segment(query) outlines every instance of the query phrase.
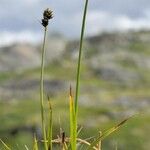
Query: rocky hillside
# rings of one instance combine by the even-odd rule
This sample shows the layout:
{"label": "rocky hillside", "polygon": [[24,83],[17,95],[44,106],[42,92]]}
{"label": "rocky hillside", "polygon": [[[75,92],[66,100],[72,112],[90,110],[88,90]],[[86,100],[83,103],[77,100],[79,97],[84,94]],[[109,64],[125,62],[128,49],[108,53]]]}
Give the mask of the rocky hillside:
{"label": "rocky hillside", "polygon": [[[106,33],[100,35],[87,38],[85,43],[84,54],[84,58],[87,64],[94,74],[105,80],[115,82],[119,84],[127,85],[129,86],[133,86],[139,83],[139,84],[143,84],[144,83],[148,85],[150,80],[148,76],[150,75],[150,32],[148,31],[141,31],[139,32],[117,33],[108,34]],[[70,56],[73,58],[77,57],[77,46],[78,48],[77,42],[72,41],[74,42],[69,43],[68,50],[67,54],[70,50]]]}
{"label": "rocky hillside", "polygon": [[[40,66],[40,53],[41,45],[33,45],[25,43],[17,43],[15,44],[10,46],[4,47],[0,47],[0,70],[1,72],[12,71],[22,71]],[[50,37],[50,40],[48,40],[47,45],[47,49],[46,58],[47,62],[51,62],[55,59],[59,59],[64,51],[66,46],[66,41],[64,38],[58,37]]]}
{"label": "rocky hillside", "polygon": [[[95,84],[100,84],[100,88],[104,87],[105,89],[102,90],[128,88],[126,89],[137,88],[142,89],[141,92],[145,89],[150,89],[150,46],[150,31],[138,31],[140,32],[117,33],[105,33],[95,36],[86,38],[84,45],[83,58],[82,65],[84,69],[82,74],[84,79],[83,80],[91,81]],[[0,89],[1,97],[5,97],[7,94],[11,98],[13,94],[15,98],[19,96],[14,93],[22,93],[21,90],[27,94],[21,94],[22,96],[29,95],[38,88],[39,78],[40,54],[40,45],[35,46],[23,43],[24,44],[17,44],[7,47],[1,47],[0,50],[0,72],[1,70],[0,79],[1,84]],[[49,89],[53,94],[54,89],[59,89],[59,91],[66,91],[66,83],[74,82],[75,71],[76,63],[78,55],[78,47],[79,43],[78,40],[70,41],[62,37],[58,37],[54,36],[49,38],[47,44],[46,60],[47,68],[46,78],[48,87],[52,87]],[[57,88],[53,88],[50,84],[56,82],[57,80]],[[69,75],[68,80],[67,79],[66,73]],[[144,94],[148,95],[145,90]]]}

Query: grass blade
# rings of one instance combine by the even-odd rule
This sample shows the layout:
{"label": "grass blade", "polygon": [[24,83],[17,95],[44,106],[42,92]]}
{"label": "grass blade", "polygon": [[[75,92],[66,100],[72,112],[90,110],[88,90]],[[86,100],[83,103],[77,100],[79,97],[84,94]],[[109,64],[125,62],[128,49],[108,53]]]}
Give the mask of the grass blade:
{"label": "grass blade", "polygon": [[118,150],[118,143],[116,142],[115,146],[115,150]]}
{"label": "grass blade", "polygon": [[26,146],[28,145],[25,145],[26,150],[28,150],[30,149]]}
{"label": "grass blade", "polygon": [[33,150],[38,150],[38,145],[37,140],[35,135],[34,134],[34,139]]}
{"label": "grass blade", "polygon": [[49,98],[48,96],[49,110],[49,118],[48,131],[47,136],[48,134],[47,140],[48,138],[48,149],[51,150],[52,150],[52,108],[51,103]]}
{"label": "grass blade", "polygon": [[[100,150],[102,149],[102,143],[101,139],[100,139],[97,145],[97,149]],[[102,132],[100,130],[99,135],[100,138],[102,136]]]}
{"label": "grass blade", "polygon": [[70,117],[71,115],[70,119],[71,133],[71,144],[72,150],[76,150],[76,146],[77,130],[77,122],[78,106],[78,102],[79,92],[80,76],[81,60],[82,53],[83,43],[84,33],[85,29],[85,25],[87,10],[88,4],[88,0],[85,0],[85,4],[83,16],[82,23],[81,32],[80,41],[79,50],[78,63],[77,68],[76,83],[76,87],[75,100],[75,104],[73,101],[72,95],[70,95]]}
{"label": "grass blade", "polygon": [[76,140],[77,128],[76,117],[75,111],[74,107],[75,109],[74,104],[74,100],[73,99],[71,85],[70,87],[70,97],[69,95],[70,99],[70,138],[71,148],[72,150],[76,150]]}
{"label": "grass blade", "polygon": [[64,130],[61,134],[61,143],[62,147],[61,145],[62,149],[63,150],[68,150],[68,149],[65,139],[66,139]]}
{"label": "grass blade", "polygon": [[83,42],[84,35],[85,29],[86,16],[87,14],[88,0],[86,0],[85,3],[84,12],[82,21],[82,25],[80,39],[79,51],[78,62],[77,68],[76,83],[76,87],[75,102],[75,113],[77,113],[78,109],[78,104],[79,90],[80,79],[80,75],[81,61],[82,54]]}
{"label": "grass blade", "polygon": [[88,150],[90,150],[99,143],[100,140],[102,140],[111,134],[116,131],[130,119],[132,117],[128,117],[130,118],[125,119],[115,126],[107,130],[100,136],[92,143],[91,144],[87,149]]}
{"label": "grass blade", "polygon": [[11,148],[9,148],[9,147],[5,142],[0,139],[1,144],[2,143],[6,150],[11,150]]}
{"label": "grass blade", "polygon": [[40,85],[40,98],[41,112],[42,127],[42,128],[44,140],[44,144],[45,150],[48,150],[48,147],[46,141],[47,140],[46,137],[46,128],[44,114],[44,78],[43,80],[44,74],[44,63],[45,49],[46,39],[47,31],[47,27],[45,27],[44,33],[44,37],[42,50],[41,63],[41,70]]}
{"label": "grass blade", "polygon": [[77,136],[80,134],[83,128],[82,126],[78,129],[77,134]]}

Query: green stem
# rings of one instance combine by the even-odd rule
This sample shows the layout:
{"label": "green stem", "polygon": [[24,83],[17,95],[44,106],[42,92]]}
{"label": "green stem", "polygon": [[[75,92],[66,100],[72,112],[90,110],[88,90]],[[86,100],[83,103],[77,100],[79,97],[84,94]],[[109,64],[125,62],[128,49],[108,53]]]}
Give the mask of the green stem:
{"label": "green stem", "polygon": [[77,70],[76,81],[76,87],[75,102],[75,111],[76,115],[78,111],[78,101],[79,93],[80,79],[80,75],[81,61],[82,51],[83,45],[83,41],[85,28],[85,24],[87,11],[88,4],[88,0],[86,0],[85,4],[83,17],[82,22],[81,34],[80,39],[79,51],[78,62]]}
{"label": "green stem", "polygon": [[75,101],[74,110],[73,129],[75,131],[71,131],[73,132],[72,139],[73,137],[72,141],[72,145],[71,143],[72,150],[76,150],[76,146],[77,130],[77,125],[78,109],[78,102],[79,92],[80,76],[81,60],[82,53],[83,43],[84,33],[85,29],[85,25],[87,10],[88,4],[88,0],[86,0],[85,3],[84,12],[82,21],[82,25],[80,39],[79,51],[78,62],[77,69],[76,82],[76,86]]}
{"label": "green stem", "polygon": [[46,135],[46,131],[45,127],[46,128],[44,116],[44,82],[43,78],[44,74],[44,63],[45,49],[46,39],[47,31],[47,27],[45,27],[44,33],[44,37],[42,50],[41,63],[41,69],[40,84],[40,98],[41,112],[42,125],[42,129],[44,140],[44,144],[45,150],[48,150],[48,147],[46,142],[47,140]]}

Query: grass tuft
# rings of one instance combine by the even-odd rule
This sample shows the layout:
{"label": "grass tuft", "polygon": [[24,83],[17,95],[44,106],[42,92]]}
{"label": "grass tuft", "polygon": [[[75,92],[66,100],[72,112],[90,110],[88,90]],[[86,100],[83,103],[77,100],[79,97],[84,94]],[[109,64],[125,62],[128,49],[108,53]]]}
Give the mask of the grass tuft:
{"label": "grass tuft", "polygon": [[11,150],[11,149],[4,141],[0,139],[0,141],[4,147],[5,149],[6,150]]}
{"label": "grass tuft", "polygon": [[44,27],[44,36],[42,49],[41,60],[41,64],[40,79],[40,97],[41,113],[42,127],[44,142],[44,144],[45,150],[48,150],[47,138],[46,131],[46,125],[44,115],[44,66],[45,52],[45,48],[46,42],[47,32],[48,28],[47,28],[49,21],[49,19],[52,19],[52,11],[50,9],[46,9],[43,14],[42,24]]}

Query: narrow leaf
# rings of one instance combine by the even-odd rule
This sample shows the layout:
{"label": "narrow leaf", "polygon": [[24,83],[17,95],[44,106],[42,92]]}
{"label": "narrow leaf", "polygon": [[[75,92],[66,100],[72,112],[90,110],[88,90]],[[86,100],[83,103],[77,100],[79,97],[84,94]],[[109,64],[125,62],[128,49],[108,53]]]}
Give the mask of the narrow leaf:
{"label": "narrow leaf", "polygon": [[11,150],[11,148],[9,148],[7,144],[5,142],[0,139],[1,143],[2,143],[6,150]]}
{"label": "narrow leaf", "polygon": [[26,146],[28,145],[25,145],[26,150],[28,150],[30,149]]}
{"label": "narrow leaf", "polygon": [[70,139],[71,137],[70,141],[71,139],[70,143],[71,141],[71,146],[72,150],[75,150],[76,148],[76,135],[77,131],[75,130],[77,130],[76,123],[76,117],[75,113],[74,100],[73,99],[71,85],[70,87],[70,96],[69,94],[70,102]]}
{"label": "narrow leaf", "polygon": [[117,125],[107,130],[100,136],[92,143],[91,144],[87,149],[88,150],[90,150],[99,143],[100,140],[102,140],[111,134],[116,131],[130,119],[132,117],[128,117],[130,118],[125,119],[122,121]]}
{"label": "narrow leaf", "polygon": [[49,110],[49,118],[48,131],[47,130],[48,134],[47,132],[48,138],[47,137],[48,140],[48,149],[51,150],[52,150],[52,108],[49,97],[48,96]]}
{"label": "narrow leaf", "polygon": [[[101,148],[102,146],[102,141],[100,139],[99,142],[97,145],[98,145],[97,148],[99,150],[103,149]],[[99,134],[99,138],[102,134],[102,133],[100,130]]]}
{"label": "narrow leaf", "polygon": [[34,134],[34,139],[33,150],[38,150],[38,146],[36,136]]}

